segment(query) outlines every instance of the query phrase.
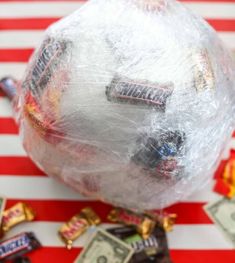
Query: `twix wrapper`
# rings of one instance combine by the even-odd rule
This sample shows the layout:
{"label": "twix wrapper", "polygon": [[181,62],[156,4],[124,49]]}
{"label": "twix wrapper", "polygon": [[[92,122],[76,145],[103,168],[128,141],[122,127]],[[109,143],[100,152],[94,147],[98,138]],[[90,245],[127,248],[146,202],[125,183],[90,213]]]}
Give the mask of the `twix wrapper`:
{"label": "twix wrapper", "polygon": [[144,239],[147,239],[151,234],[154,228],[156,223],[150,218],[144,215],[137,214],[127,210],[119,208],[115,208],[117,209],[113,209],[108,216],[108,220],[112,221],[110,222],[123,223],[127,225],[132,225],[136,226],[137,230],[137,232],[141,234]]}
{"label": "twix wrapper", "polygon": [[62,225],[60,229],[59,230],[59,235],[65,244],[68,249],[71,249],[72,247],[73,242],[84,233],[86,232],[88,228],[92,225],[97,225],[101,223],[101,219],[99,217],[91,208],[87,207],[87,208],[82,209],[80,213],[72,217],[69,221]]}
{"label": "twix wrapper", "polygon": [[173,230],[173,227],[177,218],[177,214],[164,212],[154,211],[148,211],[146,214],[156,221],[158,225],[162,227],[166,232],[169,232]]}
{"label": "twix wrapper", "polygon": [[10,208],[6,210],[3,212],[2,223],[2,228],[3,232],[6,232],[10,230],[11,228],[20,223],[34,220],[35,216],[35,214],[31,207],[30,208],[27,204],[20,202]]}

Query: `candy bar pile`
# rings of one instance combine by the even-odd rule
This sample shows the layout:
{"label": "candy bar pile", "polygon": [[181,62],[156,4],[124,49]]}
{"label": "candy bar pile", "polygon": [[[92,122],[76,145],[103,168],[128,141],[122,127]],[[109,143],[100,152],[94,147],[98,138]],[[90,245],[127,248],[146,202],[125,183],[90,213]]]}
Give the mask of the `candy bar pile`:
{"label": "candy bar pile", "polygon": [[[176,218],[176,214],[167,214],[155,212],[150,212],[147,214],[136,214],[130,211],[119,208],[111,210],[107,218],[110,222],[122,224],[124,226],[117,226],[103,230],[98,227],[92,228],[95,233],[81,254],[76,260],[75,263],[97,262],[125,262],[135,263],[162,262],[169,263],[171,262],[169,254],[166,236],[166,231],[172,230],[172,227]],[[77,215],[71,218],[68,222],[61,226],[59,233],[67,248],[71,249],[72,243],[86,231],[87,231],[89,227],[100,225],[101,221],[98,215],[90,208],[85,208]],[[120,253],[116,253],[117,246],[119,247]],[[121,261],[112,261],[114,260],[118,260],[119,257]]]}
{"label": "candy bar pile", "polygon": [[31,251],[39,248],[41,245],[33,232],[22,232],[17,235],[10,238],[4,239],[5,234],[11,230],[15,226],[19,224],[24,222],[28,222],[34,220],[35,214],[31,207],[24,203],[19,202],[13,206],[8,209],[4,210],[6,202],[6,198],[0,197],[0,221],[1,225],[0,232],[0,238],[4,240],[0,242],[0,261],[1,263],[6,261],[9,262],[9,260],[14,263],[30,263],[30,260],[26,257],[21,257]]}
{"label": "candy bar pile", "polygon": [[[93,234],[89,243],[75,261],[79,263],[94,262],[91,260],[106,258],[108,261],[93,261],[97,262],[144,263],[152,262],[167,263],[171,262],[169,254],[166,236],[166,231],[171,231],[176,218],[176,214],[167,214],[163,212],[151,211],[145,214],[139,214],[120,208],[115,208],[111,210],[107,217],[107,221],[114,223],[112,228],[101,228],[101,219],[97,213],[90,207],[85,207],[66,222],[62,224],[58,231],[59,238],[65,244],[67,249],[72,249],[73,243],[85,233],[89,236]],[[5,238],[5,234],[11,231],[12,228],[19,224],[34,220],[36,215],[34,210],[30,206],[25,203],[20,202],[5,210],[6,200],[3,196],[0,200],[0,219],[1,225],[0,258],[0,262],[27,263],[31,262],[29,258],[24,255],[42,246],[33,232],[24,232],[9,238]]]}

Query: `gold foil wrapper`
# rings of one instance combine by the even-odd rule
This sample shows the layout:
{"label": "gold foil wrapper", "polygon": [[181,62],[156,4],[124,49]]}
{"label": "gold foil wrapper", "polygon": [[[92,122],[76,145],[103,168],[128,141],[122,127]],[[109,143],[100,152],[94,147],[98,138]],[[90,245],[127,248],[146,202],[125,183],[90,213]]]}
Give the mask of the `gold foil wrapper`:
{"label": "gold foil wrapper", "polygon": [[108,216],[108,220],[112,221],[110,222],[122,223],[126,225],[131,225],[136,226],[137,232],[142,235],[143,238],[146,239],[150,236],[156,224],[152,219],[144,215],[134,213],[130,211],[124,209],[118,208],[114,209],[113,209]]}
{"label": "gold foil wrapper", "polygon": [[35,214],[31,207],[30,207],[24,203],[20,203],[22,202],[18,203],[12,207],[8,209],[3,212],[2,224],[2,228],[3,232],[6,232],[10,230],[11,228],[20,223],[34,220],[35,216]]}
{"label": "gold foil wrapper", "polygon": [[101,219],[95,212],[92,208],[88,207],[83,209],[82,208],[81,213],[84,215],[88,221],[90,225],[99,225],[101,223]]}
{"label": "gold foil wrapper", "polygon": [[87,207],[83,209],[82,209],[80,213],[72,217],[68,222],[63,224],[59,230],[59,235],[64,243],[65,243],[67,248],[71,250],[73,242],[74,241],[87,231],[88,228],[92,225],[97,225],[101,223],[101,221],[100,217],[96,214],[92,208],[88,207]]}
{"label": "gold foil wrapper", "polygon": [[69,222],[63,224],[60,228],[59,231],[59,235],[64,243],[65,243],[67,248],[70,249],[72,248],[73,241],[77,239],[79,237],[88,229],[89,225],[88,220],[79,214],[74,216],[68,221]]}
{"label": "gold foil wrapper", "polygon": [[177,214],[171,213],[172,214],[164,212],[163,213],[156,211],[148,211],[146,214],[152,218],[152,219],[156,221],[156,224],[163,228],[166,232],[168,232],[172,231],[177,218]]}

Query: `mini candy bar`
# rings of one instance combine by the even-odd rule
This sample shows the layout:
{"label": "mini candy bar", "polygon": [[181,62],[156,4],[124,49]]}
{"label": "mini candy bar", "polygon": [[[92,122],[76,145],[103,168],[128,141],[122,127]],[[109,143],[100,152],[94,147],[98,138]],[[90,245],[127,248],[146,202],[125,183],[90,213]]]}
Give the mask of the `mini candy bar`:
{"label": "mini candy bar", "polygon": [[46,87],[52,76],[55,71],[60,63],[63,56],[66,52],[67,47],[69,43],[64,41],[59,41],[53,38],[48,37],[44,41],[38,52],[37,51],[38,58],[31,67],[32,67],[32,70],[28,72],[28,75],[26,79],[22,84],[22,88],[25,90],[29,89],[34,97],[36,98],[41,95],[43,91]]}
{"label": "mini candy bar", "polygon": [[141,234],[143,238],[148,238],[150,235],[153,229],[154,229],[155,223],[153,220],[146,216],[138,214],[136,214],[130,211],[124,209],[118,208],[114,209],[113,209],[108,216],[108,220],[112,221],[113,222],[123,223],[127,225],[132,225],[137,227],[137,232]]}
{"label": "mini candy bar", "polygon": [[213,70],[207,49],[203,49],[199,50],[194,50],[192,53],[192,57],[194,65],[194,84],[197,91],[202,91],[206,89],[214,89],[215,87],[215,79]]}
{"label": "mini candy bar", "polygon": [[75,240],[80,236],[88,229],[90,225],[96,225],[100,224],[101,220],[91,208],[85,208],[81,210],[80,214],[73,216],[67,223],[63,224],[59,230],[59,234],[61,238],[65,243],[67,248],[70,249],[72,248],[72,244],[74,240]]}
{"label": "mini candy bar", "polygon": [[128,237],[136,234],[137,233],[136,228],[137,227],[131,226],[125,226],[123,227],[117,227],[109,229],[106,230],[106,231],[120,239],[124,239]]}
{"label": "mini candy bar", "polygon": [[17,81],[14,79],[10,77],[5,77],[0,80],[0,89],[7,95],[10,100],[12,100],[15,96],[17,92]]}
{"label": "mini candy bar", "polygon": [[25,232],[13,237],[0,243],[0,262],[4,262],[6,260],[11,260],[17,258],[22,255],[35,249],[39,248],[41,245],[32,232]]}
{"label": "mini candy bar", "polygon": [[30,259],[27,257],[20,257],[16,258],[13,262],[14,263],[31,263]]}
{"label": "mini candy bar", "polygon": [[88,207],[86,208],[85,208],[81,210],[81,214],[83,214],[87,219],[90,225],[98,225],[102,222],[101,221],[100,217],[96,214],[92,208]]}
{"label": "mini candy bar", "polygon": [[139,81],[131,80],[127,78],[116,76],[112,81],[110,85],[106,87],[106,95],[108,100],[110,101],[145,105],[154,107],[160,110],[164,111],[168,97],[170,97],[173,91],[173,83],[168,83],[162,84],[156,83],[152,83],[145,81]]}
{"label": "mini candy bar", "polygon": [[136,163],[147,167],[148,168],[155,168],[159,165],[163,166],[161,162],[164,161],[170,160],[179,154],[183,144],[185,140],[185,136],[184,132],[176,131],[159,131],[158,133],[150,135],[145,135],[138,139],[137,143],[137,147],[138,151],[133,155],[132,160]]}
{"label": "mini candy bar", "polygon": [[159,260],[155,262],[171,262],[170,260],[170,256],[168,246],[167,238],[165,230],[162,227],[158,226],[154,228],[152,235],[153,236],[156,238],[159,245],[159,254],[158,252],[157,256]]}
{"label": "mini candy bar", "polygon": [[9,231],[11,228],[20,223],[28,221],[32,221],[35,217],[35,213],[33,211],[29,206],[24,203],[17,203],[17,204],[8,209],[3,212],[2,225],[2,230],[5,232]]}
{"label": "mini candy bar", "polygon": [[157,237],[151,236],[147,239],[137,240],[130,243],[130,244],[135,251],[138,252],[147,248],[151,248],[152,247],[157,248],[159,247],[158,242],[156,238]]}
{"label": "mini candy bar", "polygon": [[167,232],[169,232],[173,230],[173,227],[177,218],[177,214],[169,213],[165,212],[153,211],[155,210],[146,212],[146,214],[156,221],[159,226],[163,227],[163,229]]}

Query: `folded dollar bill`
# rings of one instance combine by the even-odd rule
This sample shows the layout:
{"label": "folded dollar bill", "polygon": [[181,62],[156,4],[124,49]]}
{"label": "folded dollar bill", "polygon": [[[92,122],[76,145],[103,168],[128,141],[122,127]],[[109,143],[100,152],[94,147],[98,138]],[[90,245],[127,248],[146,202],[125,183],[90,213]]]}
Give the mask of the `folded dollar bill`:
{"label": "folded dollar bill", "polygon": [[91,239],[79,256],[74,262],[75,263],[128,263],[134,252],[134,250],[130,246],[123,241],[103,230],[98,228],[94,235],[93,235]]}
{"label": "folded dollar bill", "polygon": [[222,231],[227,238],[232,242],[234,247],[235,247],[235,198],[231,199],[223,198],[208,204],[204,206],[204,209],[208,215],[212,220]]}

